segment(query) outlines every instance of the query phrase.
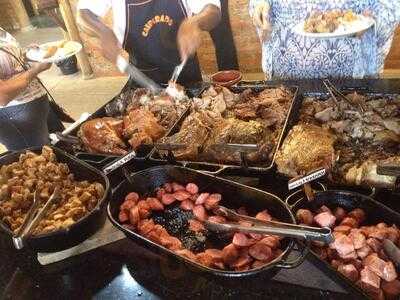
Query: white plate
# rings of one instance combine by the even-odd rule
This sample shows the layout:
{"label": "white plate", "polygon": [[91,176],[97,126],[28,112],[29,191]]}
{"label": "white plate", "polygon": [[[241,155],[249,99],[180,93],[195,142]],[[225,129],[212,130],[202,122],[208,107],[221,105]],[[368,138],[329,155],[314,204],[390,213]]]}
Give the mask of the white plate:
{"label": "white plate", "polygon": [[80,43],[73,41],[67,41],[68,48],[72,50],[66,53],[64,48],[58,48],[57,52],[52,56],[48,58],[43,58],[46,52],[46,47],[59,45],[63,41],[57,41],[55,42],[51,42],[40,45],[39,48],[32,48],[27,51],[26,55],[29,60],[38,62],[47,63],[55,63],[61,61],[74,55],[78,53],[82,50],[82,46]]}
{"label": "white plate", "polygon": [[373,26],[375,23],[374,19],[372,18],[361,15],[357,15],[358,19],[354,21],[348,22],[343,22],[334,32],[330,33],[312,33],[304,31],[304,26],[305,20],[295,26],[292,30],[297,34],[303,36],[307,37],[324,39],[329,38],[334,38],[352,36],[358,33],[366,30]]}

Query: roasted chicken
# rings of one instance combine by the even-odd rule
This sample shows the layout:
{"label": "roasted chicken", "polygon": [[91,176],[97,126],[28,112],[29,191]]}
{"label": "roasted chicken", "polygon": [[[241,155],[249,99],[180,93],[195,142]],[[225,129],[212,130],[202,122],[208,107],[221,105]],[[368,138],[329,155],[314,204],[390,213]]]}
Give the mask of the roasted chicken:
{"label": "roasted chicken", "polygon": [[123,120],[107,117],[103,118],[93,119],[82,124],[78,133],[78,135],[87,151],[94,153],[124,155],[127,153],[127,147],[122,139],[123,125]]}

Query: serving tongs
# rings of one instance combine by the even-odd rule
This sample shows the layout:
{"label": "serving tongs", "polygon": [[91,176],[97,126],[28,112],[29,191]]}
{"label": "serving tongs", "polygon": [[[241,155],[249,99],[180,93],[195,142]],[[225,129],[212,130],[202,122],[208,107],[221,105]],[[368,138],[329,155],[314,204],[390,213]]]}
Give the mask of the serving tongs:
{"label": "serving tongs", "polygon": [[232,210],[222,206],[218,206],[213,212],[218,215],[224,217],[229,220],[236,221],[245,221],[251,224],[253,226],[245,226],[228,223],[216,223],[208,221],[204,221],[204,224],[207,229],[217,232],[240,232],[245,233],[268,234],[277,235],[277,236],[301,239],[308,241],[316,241],[323,242],[327,244],[331,243],[334,239],[330,228],[321,228],[306,226],[274,221],[264,221],[251,217],[239,214]]}
{"label": "serving tongs", "polygon": [[382,175],[394,177],[396,178],[395,185],[395,189],[398,189],[400,186],[400,167],[399,165],[385,164],[379,164],[377,165],[377,169],[376,171],[378,175]]}
{"label": "serving tongs", "polygon": [[355,109],[361,113],[363,113],[366,111],[365,110],[361,103],[356,104],[353,102],[348,98],[334,86],[332,82],[331,82],[327,79],[326,79],[322,81],[333,99],[336,103],[338,106],[339,101],[337,97],[347,102],[350,106],[355,108]]}
{"label": "serving tongs", "polygon": [[187,60],[185,59],[177,66],[175,68],[171,77],[170,82],[174,84],[175,84],[179,77],[183,69],[186,64]]}
{"label": "serving tongs", "polygon": [[309,202],[310,201],[314,200],[314,192],[311,186],[311,182],[326,175],[328,171],[324,168],[320,168],[312,171],[303,176],[299,176],[289,180],[288,185],[288,190],[292,190],[299,187],[303,186],[304,192]]}
{"label": "serving tongs", "polygon": [[59,187],[55,187],[54,191],[45,204],[39,211],[38,209],[40,204],[38,190],[35,191],[33,203],[20,229],[16,235],[12,237],[13,243],[15,248],[19,250],[25,246],[24,241],[26,237],[30,235],[32,231],[47,214],[47,213],[52,206],[54,204],[61,199],[61,196]]}

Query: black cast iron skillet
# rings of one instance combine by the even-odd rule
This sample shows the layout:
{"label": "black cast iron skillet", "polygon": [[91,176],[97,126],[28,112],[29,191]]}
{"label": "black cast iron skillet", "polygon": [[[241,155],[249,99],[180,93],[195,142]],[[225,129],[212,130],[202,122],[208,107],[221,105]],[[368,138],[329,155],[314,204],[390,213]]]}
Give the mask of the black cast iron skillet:
{"label": "black cast iron skillet", "polygon": [[282,255],[266,265],[260,268],[242,272],[227,271],[214,269],[203,266],[180,256],[169,250],[143,237],[137,233],[129,230],[121,225],[118,220],[119,208],[127,194],[133,191],[138,193],[142,196],[150,194],[158,187],[168,182],[179,182],[183,184],[193,182],[199,186],[200,190],[209,192],[222,194],[223,199],[221,204],[230,208],[237,208],[244,205],[250,212],[254,211],[254,213],[264,209],[268,209],[274,217],[281,221],[295,224],[295,219],[290,210],[282,200],[275,195],[231,181],[182,167],[169,166],[163,166],[155,167],[132,174],[113,190],[112,196],[107,208],[108,216],[111,221],[118,229],[122,231],[131,239],[139,244],[164,256],[175,261],[182,262],[192,270],[207,275],[220,278],[241,278],[258,274],[272,278],[281,268],[294,268],[302,263],[309,249],[301,244],[301,255],[292,260],[287,257],[292,251],[295,245],[295,240],[287,239],[282,240]]}
{"label": "black cast iron skillet", "polygon": [[[287,197],[286,202],[290,207],[294,214],[300,209],[308,209],[314,212],[322,206],[324,205],[332,209],[333,209],[339,206],[343,208],[347,211],[357,208],[361,208],[365,211],[367,218],[363,225],[373,225],[384,222],[390,225],[393,224],[400,226],[400,214],[380,203],[370,197],[358,193],[339,190],[332,190],[317,192],[315,194],[315,199],[310,202],[304,196],[303,192],[300,190]],[[329,263],[322,260],[311,250],[309,256],[314,264],[329,275],[331,279],[340,284],[351,292],[360,297],[369,298],[369,296],[361,289],[331,266]]]}
{"label": "black cast iron skillet", "polygon": [[[104,208],[109,194],[110,187],[108,178],[102,173],[93,167],[78,159],[55,147],[51,147],[56,155],[58,162],[67,164],[70,170],[74,175],[76,180],[82,181],[87,180],[90,182],[98,182],[103,185],[105,192],[95,209],[82,219],[66,229],[60,230],[54,232],[28,237],[26,241],[27,247],[34,251],[41,252],[55,252],[70,248],[84,241],[102,227],[106,219],[106,212]],[[0,166],[10,164],[19,160],[19,156],[27,150],[8,152],[0,157]],[[9,236],[11,245],[11,239],[12,233],[6,224],[0,221],[0,232]],[[41,147],[26,149],[37,153],[41,153]]]}

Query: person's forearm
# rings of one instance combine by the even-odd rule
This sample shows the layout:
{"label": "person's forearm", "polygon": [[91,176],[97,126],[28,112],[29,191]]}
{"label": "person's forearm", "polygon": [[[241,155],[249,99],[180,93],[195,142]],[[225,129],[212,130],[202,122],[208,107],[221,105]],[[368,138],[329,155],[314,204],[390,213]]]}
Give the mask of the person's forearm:
{"label": "person's forearm", "polygon": [[37,76],[37,72],[31,69],[20,74],[8,80],[0,81],[0,105],[5,106],[28,87],[29,83]]}
{"label": "person's forearm", "polygon": [[204,31],[210,31],[216,27],[220,21],[221,19],[221,13],[220,9],[216,6],[211,4],[209,4],[198,14],[191,17],[198,25],[201,30]]}
{"label": "person's forearm", "polygon": [[89,10],[87,9],[82,9],[78,11],[78,23],[81,29],[86,33],[92,36],[94,36],[100,38],[103,36],[107,34],[113,34],[113,31],[108,27],[100,20],[98,16],[97,16]]}

